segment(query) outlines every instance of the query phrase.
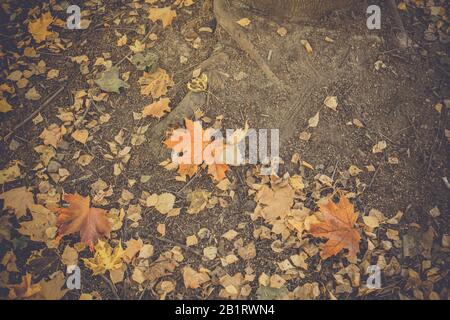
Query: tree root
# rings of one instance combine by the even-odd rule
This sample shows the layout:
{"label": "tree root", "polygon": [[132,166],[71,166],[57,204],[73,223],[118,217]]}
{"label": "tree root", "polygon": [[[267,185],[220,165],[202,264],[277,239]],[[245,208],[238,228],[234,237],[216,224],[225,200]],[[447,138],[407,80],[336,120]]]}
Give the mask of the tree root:
{"label": "tree root", "polygon": [[244,32],[239,29],[236,23],[236,19],[231,12],[227,6],[224,0],[214,0],[214,13],[216,17],[218,24],[225,30],[244,52],[246,52],[250,57],[259,67],[265,75],[273,84],[277,85],[280,89],[285,90],[285,86],[282,82],[272,71],[265,61],[257,51]]}
{"label": "tree root", "polygon": [[412,42],[407,33],[404,26],[401,18],[398,12],[397,6],[395,0],[388,0],[388,5],[391,11],[394,21],[395,22],[397,31],[395,35],[397,44],[399,48],[403,48],[403,49],[411,47]]}

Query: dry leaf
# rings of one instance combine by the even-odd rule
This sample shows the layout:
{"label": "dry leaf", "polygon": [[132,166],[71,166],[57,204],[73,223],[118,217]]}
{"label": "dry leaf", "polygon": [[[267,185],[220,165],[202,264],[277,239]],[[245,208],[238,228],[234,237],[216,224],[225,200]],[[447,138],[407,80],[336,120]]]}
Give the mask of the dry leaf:
{"label": "dry leaf", "polygon": [[331,109],[335,111],[337,111],[338,104],[337,97],[335,96],[328,96],[324,101],[325,106],[326,106]]}
{"label": "dry leaf", "polygon": [[183,279],[186,289],[196,289],[200,287],[203,284],[211,280],[208,274],[203,272],[198,272],[193,269],[190,267],[184,267],[183,270]]}
{"label": "dry leaf", "polygon": [[4,200],[4,209],[12,209],[14,212],[17,218],[19,218],[25,215],[28,207],[34,203],[33,192],[28,191],[26,187],[21,187],[12,189],[0,195],[0,199]]}
{"label": "dry leaf", "polygon": [[77,141],[83,144],[86,144],[87,140],[89,136],[89,134],[88,130],[84,129],[81,129],[74,131],[71,135],[72,138]]}
{"label": "dry leaf", "polygon": [[170,99],[168,98],[163,98],[147,106],[143,109],[142,114],[145,117],[149,116],[155,118],[159,119],[163,117],[165,115],[166,111],[167,113],[171,111],[171,108],[169,107]]}
{"label": "dry leaf", "polygon": [[141,90],[140,91],[142,95],[151,95],[153,99],[157,99],[164,95],[166,95],[168,91],[168,87],[175,85],[171,78],[164,69],[158,68],[154,73],[150,73],[144,72],[144,76],[140,77],[138,81],[141,86]]}
{"label": "dry leaf", "polygon": [[319,122],[320,116],[320,112],[317,112],[316,115],[308,120],[308,126],[313,128],[317,127],[317,126]]}
{"label": "dry leaf", "polygon": [[164,28],[171,25],[173,20],[177,15],[175,10],[172,10],[170,6],[162,8],[150,8],[148,11],[149,15],[149,19],[153,22],[155,22],[159,20],[161,21]]}
{"label": "dry leaf", "polygon": [[59,237],[73,233],[80,232],[81,241],[89,245],[92,249],[96,240],[101,237],[109,234],[111,230],[111,225],[106,216],[106,212],[102,209],[96,208],[90,208],[90,197],[83,197],[77,194],[66,194],[63,199],[70,204],[68,208],[59,208],[57,221]]}
{"label": "dry leaf", "polygon": [[238,24],[243,27],[245,27],[249,25],[250,25],[251,22],[252,21],[247,18],[243,18],[235,22]]}
{"label": "dry leaf", "polygon": [[39,19],[35,20],[29,22],[28,27],[28,31],[30,32],[34,39],[37,43],[41,43],[43,41],[49,36],[53,34],[52,32],[48,31],[48,28],[53,21],[53,17],[52,17],[50,12],[46,12],[46,13],[42,15]]}
{"label": "dry leaf", "polygon": [[318,205],[323,218],[320,223],[313,223],[310,227],[310,233],[315,237],[323,237],[329,239],[325,244],[321,246],[321,254],[322,260],[337,254],[345,248],[348,249],[348,258],[356,258],[356,256],[359,251],[359,242],[361,238],[360,234],[355,228],[355,223],[358,217],[354,210],[353,206],[346,197],[341,197],[339,203],[334,203],[331,199],[327,199],[325,203],[319,203]]}

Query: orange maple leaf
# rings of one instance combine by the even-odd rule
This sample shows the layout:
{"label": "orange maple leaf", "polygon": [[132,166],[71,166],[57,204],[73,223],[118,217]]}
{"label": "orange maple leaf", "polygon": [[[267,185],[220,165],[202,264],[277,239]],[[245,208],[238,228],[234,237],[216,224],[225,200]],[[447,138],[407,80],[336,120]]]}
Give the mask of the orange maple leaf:
{"label": "orange maple leaf", "polygon": [[198,171],[199,165],[203,162],[202,158],[203,148],[208,144],[207,138],[200,122],[191,120],[186,118],[185,121],[185,125],[186,129],[181,128],[174,130],[169,138],[163,143],[170,149],[171,149],[178,154],[177,162],[179,166],[178,173],[182,176],[187,176],[191,177]]}
{"label": "orange maple leaf", "polygon": [[58,229],[58,238],[61,238],[62,236],[78,232],[80,233],[81,241],[89,245],[92,250],[96,240],[103,236],[108,235],[111,230],[111,223],[107,220],[105,210],[97,208],[90,208],[90,197],[83,197],[78,194],[66,194],[63,199],[70,204],[68,208],[59,208],[58,211],[57,223]]}
{"label": "orange maple leaf", "polygon": [[212,129],[203,130],[202,126],[200,121],[193,121],[185,118],[185,125],[186,129],[181,128],[173,131],[171,135],[164,143],[169,149],[171,149],[179,155],[177,161],[179,166],[178,169],[178,173],[182,176],[192,177],[197,172],[199,167],[204,161],[204,154],[205,148],[209,148],[208,153],[209,157],[208,166],[208,173],[211,174],[216,181],[220,181],[225,178],[225,172],[230,168],[225,164],[215,162],[214,159],[219,159],[224,147],[221,139],[212,141],[214,130]]}
{"label": "orange maple leaf", "polygon": [[321,258],[325,259],[337,254],[345,248],[348,249],[348,258],[356,258],[356,256],[359,251],[359,243],[361,236],[354,226],[359,214],[354,212],[354,207],[346,197],[341,197],[340,201],[336,204],[329,198],[326,203],[320,204],[319,205],[320,212],[322,213],[322,221],[311,225],[310,230],[311,234],[315,237],[321,237],[329,239],[326,243],[322,245]]}

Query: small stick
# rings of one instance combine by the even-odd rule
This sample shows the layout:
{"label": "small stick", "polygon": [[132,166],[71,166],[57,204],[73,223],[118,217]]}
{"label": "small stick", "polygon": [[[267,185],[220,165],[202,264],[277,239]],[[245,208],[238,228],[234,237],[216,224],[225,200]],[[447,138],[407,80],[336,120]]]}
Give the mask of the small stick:
{"label": "small stick", "polygon": [[43,104],[20,123],[13,128],[11,132],[6,135],[3,139],[5,141],[12,135],[20,128],[25,124],[32,119],[41,111],[50,104],[50,102],[54,100],[63,90],[66,87],[63,85],[46,100]]}
{"label": "small stick", "polygon": [[110,286],[111,290],[112,291],[114,295],[117,300],[121,300],[118,294],[116,286],[112,282],[112,281],[105,276],[106,275],[101,274],[102,279]]}
{"label": "small stick", "polygon": [[151,237],[152,237],[163,242],[164,242],[179,246],[185,249],[186,250],[191,252],[197,255],[198,256],[203,257],[203,255],[191,248],[187,246],[172,240],[164,238],[162,238],[155,236],[152,235]]}

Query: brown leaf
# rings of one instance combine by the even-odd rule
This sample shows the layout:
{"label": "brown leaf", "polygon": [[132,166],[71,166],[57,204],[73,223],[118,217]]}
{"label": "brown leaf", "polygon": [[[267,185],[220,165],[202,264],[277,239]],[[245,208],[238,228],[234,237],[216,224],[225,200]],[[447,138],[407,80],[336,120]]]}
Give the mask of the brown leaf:
{"label": "brown leaf", "polygon": [[0,195],[0,199],[4,199],[4,207],[7,209],[12,209],[15,213],[18,219],[19,218],[26,214],[27,209],[30,204],[34,204],[33,193],[28,191],[26,187],[20,187],[8,191]]}

